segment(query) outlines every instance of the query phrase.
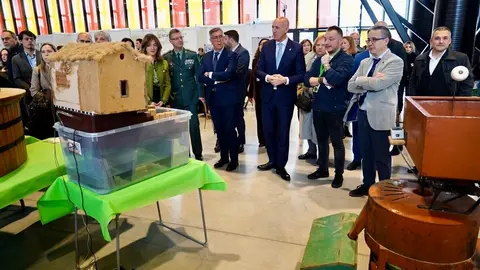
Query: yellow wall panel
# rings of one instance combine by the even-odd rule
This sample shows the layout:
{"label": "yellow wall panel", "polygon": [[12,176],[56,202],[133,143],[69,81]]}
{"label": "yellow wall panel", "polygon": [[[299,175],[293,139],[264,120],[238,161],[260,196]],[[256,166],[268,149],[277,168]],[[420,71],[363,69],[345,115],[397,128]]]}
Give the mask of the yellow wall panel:
{"label": "yellow wall panel", "polygon": [[72,2],[73,6],[71,8],[73,9],[73,13],[76,31],[77,32],[85,32],[86,30],[85,24],[83,16],[83,9],[84,7],[82,5],[81,0],[75,0]]}
{"label": "yellow wall panel", "polygon": [[57,32],[61,32],[60,25],[60,21],[58,15],[58,7],[55,1],[50,0],[49,2],[48,0],[49,14],[50,15],[49,18],[51,23],[52,31],[53,33]]}
{"label": "yellow wall panel", "polygon": [[223,24],[238,24],[238,12],[239,14],[238,5],[238,0],[223,0]]}
{"label": "yellow wall panel", "polygon": [[[132,0],[128,0],[127,3],[127,8],[128,12],[127,17],[128,15],[129,28],[134,29],[140,29],[139,14],[139,12],[138,1]],[[102,27],[103,29],[103,25],[102,23]]]}
{"label": "yellow wall panel", "polygon": [[100,14],[101,26],[102,30],[107,30],[112,29],[110,14],[110,10],[109,1],[104,1],[99,1],[99,10]]}
{"label": "yellow wall panel", "polygon": [[[157,13],[158,27],[161,28],[167,28],[171,27],[170,20],[170,5],[169,0],[156,0],[157,2]],[[200,2],[200,8],[198,12],[202,12],[202,9],[201,0],[199,0]]]}
{"label": "yellow wall panel", "polygon": [[27,23],[28,29],[34,33],[34,34],[38,35],[40,33],[37,33],[37,26],[34,14],[33,4],[31,0],[26,0],[28,1],[24,1],[25,12]]}
{"label": "yellow wall panel", "polygon": [[15,31],[14,22],[13,24],[14,19],[12,16],[12,10],[10,4],[11,3],[7,0],[2,0],[2,5],[4,13],[3,15],[5,20],[5,28],[9,30],[15,32]]}
{"label": "yellow wall panel", "polygon": [[203,11],[202,0],[188,0],[188,4],[189,6],[188,10],[189,14],[189,25],[192,27],[199,25],[199,26],[203,25]]}
{"label": "yellow wall panel", "polygon": [[277,17],[276,10],[276,0],[259,0],[259,10],[258,19],[262,21],[269,20],[273,20]]}
{"label": "yellow wall panel", "polygon": [[297,28],[314,28],[316,27],[317,15],[317,0],[298,0],[298,21]]}

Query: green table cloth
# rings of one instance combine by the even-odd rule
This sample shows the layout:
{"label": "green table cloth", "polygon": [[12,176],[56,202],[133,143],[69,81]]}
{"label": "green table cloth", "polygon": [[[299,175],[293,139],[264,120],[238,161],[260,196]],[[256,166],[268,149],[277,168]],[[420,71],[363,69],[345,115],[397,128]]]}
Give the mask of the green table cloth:
{"label": "green table cloth", "polygon": [[40,141],[40,140],[36,138],[31,136],[25,135],[25,140],[27,145],[30,144],[35,143],[39,141]]}
{"label": "green table cloth", "polygon": [[[188,164],[182,166],[134,184],[109,194],[101,195],[95,193],[83,187],[84,201],[85,209],[89,216],[97,220],[100,224],[103,236],[106,241],[111,241],[108,229],[108,224],[118,214],[129,211],[149,205],[159,200],[175,196],[198,189],[207,190],[213,190],[226,191],[226,182],[211,168],[206,163],[194,160],[190,160]],[[82,209],[80,190],[79,185],[72,181],[70,182],[66,176],[57,179],[50,187],[37,203],[42,224],[48,223],[73,212],[76,208]],[[66,187],[72,203],[68,200]]]}
{"label": "green table cloth", "polygon": [[[6,175],[0,177],[0,209],[4,208],[4,207],[16,202],[25,197],[48,186],[54,182],[56,178],[64,174],[65,174],[65,169],[61,146],[60,144],[55,144],[39,141],[27,145],[27,161],[15,170]],[[57,148],[55,150],[59,167],[57,167],[54,156],[54,148]]]}

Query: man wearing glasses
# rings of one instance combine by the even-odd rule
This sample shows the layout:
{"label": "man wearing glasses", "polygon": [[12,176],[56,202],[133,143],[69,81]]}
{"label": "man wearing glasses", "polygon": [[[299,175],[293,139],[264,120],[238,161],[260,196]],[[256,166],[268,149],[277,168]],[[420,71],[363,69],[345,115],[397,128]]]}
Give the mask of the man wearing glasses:
{"label": "man wearing glasses", "polygon": [[391,178],[391,157],[389,151],[390,144],[388,138],[390,131],[395,125],[396,117],[397,95],[398,87],[402,78],[404,69],[403,60],[391,52],[388,47],[391,37],[390,31],[385,26],[374,26],[368,32],[367,46],[371,56],[366,60],[362,61],[358,69],[348,83],[348,91],[355,94],[357,98],[359,108],[358,119],[360,146],[362,157],[363,184],[350,192],[349,195],[353,197],[358,197],[368,195],[369,188],[375,183],[376,174],[378,170],[379,181]]}
{"label": "man wearing glasses", "polygon": [[224,47],[223,32],[220,28],[214,28],[209,31],[211,44],[213,45],[213,50],[205,54],[201,62],[200,71],[198,75],[200,82],[206,85],[205,91],[206,101],[210,108],[211,112],[212,118],[220,145],[221,153],[221,158],[213,167],[220,168],[227,165],[226,171],[234,171],[238,166],[238,141],[235,126],[239,111],[238,86],[241,82],[236,76],[237,64],[237,54]]}
{"label": "man wearing glasses", "polygon": [[182,33],[177,29],[172,29],[169,33],[169,39],[173,49],[164,54],[164,59],[168,62],[172,88],[172,95],[170,103],[174,108],[190,111],[193,115],[190,119],[189,128],[193,154],[197,160],[203,160],[202,153],[203,152],[200,131],[200,127],[197,108],[198,100],[204,100],[203,87],[198,81],[197,76],[200,69],[200,64],[195,52],[184,48],[184,43]]}
{"label": "man wearing glasses", "polygon": [[79,33],[77,37],[77,43],[92,43],[92,41],[91,37],[89,33],[83,32],[84,33]]}

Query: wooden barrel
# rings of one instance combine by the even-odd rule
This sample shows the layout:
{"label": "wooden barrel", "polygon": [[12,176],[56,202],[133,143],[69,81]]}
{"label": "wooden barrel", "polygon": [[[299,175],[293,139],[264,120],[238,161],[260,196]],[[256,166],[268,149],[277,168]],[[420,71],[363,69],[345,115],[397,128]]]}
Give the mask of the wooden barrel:
{"label": "wooden barrel", "polygon": [[24,132],[20,108],[20,101],[25,94],[25,90],[10,88],[0,88],[0,177],[16,169],[24,163],[27,157],[26,146],[24,138]]}

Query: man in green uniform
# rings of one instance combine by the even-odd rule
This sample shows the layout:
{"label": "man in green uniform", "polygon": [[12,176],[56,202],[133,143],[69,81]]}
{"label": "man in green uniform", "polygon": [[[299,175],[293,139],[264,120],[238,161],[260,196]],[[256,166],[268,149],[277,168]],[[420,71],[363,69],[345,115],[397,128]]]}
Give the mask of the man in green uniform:
{"label": "man in green uniform", "polygon": [[174,49],[169,51],[164,55],[164,59],[169,63],[169,68],[171,79],[172,94],[170,102],[173,108],[191,111],[192,115],[189,125],[190,135],[193,152],[197,160],[203,160],[202,151],[202,145],[200,131],[200,127],[197,110],[198,100],[204,99],[203,86],[198,83],[197,76],[200,66],[196,53],[183,47],[184,45],[182,33],[177,29],[172,29],[169,33],[169,39]]}

